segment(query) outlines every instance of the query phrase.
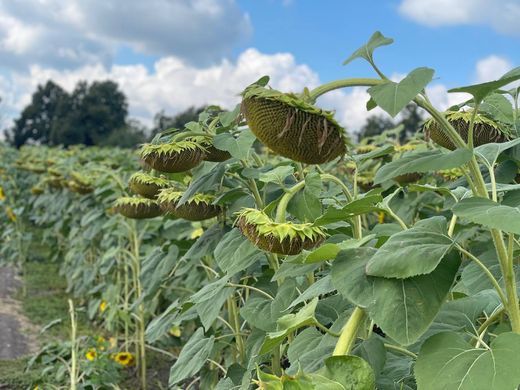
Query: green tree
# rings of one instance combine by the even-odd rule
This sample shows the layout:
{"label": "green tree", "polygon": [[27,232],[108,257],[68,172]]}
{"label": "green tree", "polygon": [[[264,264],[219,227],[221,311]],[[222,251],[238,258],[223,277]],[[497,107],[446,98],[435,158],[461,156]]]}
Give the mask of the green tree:
{"label": "green tree", "polygon": [[78,83],[69,100],[62,103],[57,111],[60,120],[54,121],[51,133],[51,143],[55,145],[60,144],[66,146],[74,144],[97,145],[103,145],[108,137],[115,131],[121,132],[126,126],[126,118],[128,113],[125,95],[118,89],[118,85],[112,81],[95,82],[90,86],[85,82]]}
{"label": "green tree", "polygon": [[19,118],[15,120],[14,126],[8,132],[8,138],[14,146],[19,147],[30,140],[44,144],[48,144],[50,140],[50,136],[53,125],[57,118],[59,107],[68,103],[69,95],[58,85],[52,81],[48,81],[44,86],[38,85],[36,92],[32,96],[31,102],[22,112]]}
{"label": "green tree", "polygon": [[384,116],[372,116],[368,117],[366,122],[358,134],[358,141],[368,137],[373,137],[382,134],[384,131],[392,129],[400,125],[403,125],[403,129],[399,135],[399,141],[402,143],[413,137],[420,129],[424,120],[424,118],[416,104],[410,102],[404,109],[401,114],[401,119],[396,123]]}
{"label": "green tree", "polygon": [[379,135],[385,131],[393,128],[396,126],[393,121],[383,116],[369,116],[367,120],[364,126],[363,126],[358,134],[358,139],[359,141],[365,138],[369,137],[373,137]]}

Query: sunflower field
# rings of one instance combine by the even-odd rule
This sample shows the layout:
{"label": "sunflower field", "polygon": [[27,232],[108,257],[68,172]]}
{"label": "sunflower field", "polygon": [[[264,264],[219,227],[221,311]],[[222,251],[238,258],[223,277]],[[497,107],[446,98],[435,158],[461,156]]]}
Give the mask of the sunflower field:
{"label": "sunflower field", "polygon": [[[393,41],[377,32],[344,62],[360,59],[370,62],[378,77],[337,80],[298,94],[271,89],[267,75],[244,88],[241,104],[229,112],[212,105],[181,129],[168,129],[134,152],[114,148],[25,146],[18,150],[0,145],[0,260],[24,269],[37,258],[56,263],[67,284],[71,330],[62,340],[46,344],[28,363],[27,370],[39,373],[31,389],[122,389],[411,390],[510,390],[520,386],[520,314],[517,280],[520,276],[520,154],[518,88],[510,85],[520,78],[520,67],[497,80],[453,89],[469,97],[444,113],[435,108],[424,90],[435,74],[431,68],[416,68],[399,82],[392,81],[374,64],[374,50]],[[321,95],[346,87],[368,87],[367,111],[378,107],[394,117],[411,101],[430,114],[421,132],[407,143],[399,143],[400,127],[355,144],[331,113],[314,104]],[[96,336],[83,334],[78,324],[85,321],[97,330]]]}

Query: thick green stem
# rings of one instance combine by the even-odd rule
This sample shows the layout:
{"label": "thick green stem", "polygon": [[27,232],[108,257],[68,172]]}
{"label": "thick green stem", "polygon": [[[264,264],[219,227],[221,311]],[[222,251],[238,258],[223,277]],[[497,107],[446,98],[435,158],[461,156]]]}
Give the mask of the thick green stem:
{"label": "thick green stem", "polygon": [[305,186],[305,181],[300,181],[292,187],[283,195],[278,204],[275,218],[275,222],[282,223],[280,222],[285,222],[286,218],[285,217],[285,213],[289,202],[298,191]]}
{"label": "thick green stem", "polygon": [[516,282],[513,263],[510,259],[502,236],[502,232],[493,228],[491,232],[499,260],[505,286],[507,301],[507,310],[511,323],[512,331],[520,334],[520,311],[516,286]]}
{"label": "thick green stem", "polygon": [[478,112],[479,104],[475,104],[470,120],[470,123],[468,131],[468,147],[472,150],[474,147],[474,122],[477,112]]}
{"label": "thick green stem", "polygon": [[352,313],[349,319],[343,328],[340,336],[336,344],[335,348],[333,352],[333,356],[341,355],[345,355],[349,353],[351,349],[355,342],[357,334],[362,323],[365,317],[365,311],[359,307],[356,307]]}
{"label": "thick green stem", "polygon": [[345,79],[333,81],[322,85],[310,91],[309,96],[309,102],[314,103],[318,97],[328,92],[338,89],[349,87],[363,86],[367,87],[382,84],[388,81],[384,80],[368,78],[353,78],[351,79]]}

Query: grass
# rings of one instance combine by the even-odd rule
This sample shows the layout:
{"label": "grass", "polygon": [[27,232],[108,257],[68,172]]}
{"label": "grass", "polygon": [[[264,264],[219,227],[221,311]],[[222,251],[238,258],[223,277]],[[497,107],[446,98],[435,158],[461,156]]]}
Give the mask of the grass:
{"label": "grass", "polygon": [[[59,273],[59,264],[43,261],[30,261],[26,263],[24,278],[26,285],[26,296],[19,291],[17,299],[21,301],[24,314],[32,323],[42,328],[59,318],[61,321],[48,328],[45,332],[37,336],[41,347],[51,342],[68,339],[70,332],[68,300],[70,296],[66,293],[66,280]],[[0,361],[0,389],[23,390],[30,388],[40,381],[37,370],[32,370],[28,374],[25,370],[28,358]],[[148,371],[150,389],[167,389],[169,369],[173,362],[161,354],[149,350],[148,355]],[[88,320],[85,311],[77,311],[78,335],[96,335],[97,327]],[[121,389],[137,389],[138,381],[132,369],[126,373],[121,385]],[[9,387],[1,387],[5,384]]]}
{"label": "grass", "polygon": [[28,358],[22,358],[24,359],[10,360],[0,360],[0,389],[19,390],[24,390],[38,381],[39,377],[37,373],[33,372],[25,372],[25,368],[27,363]]}

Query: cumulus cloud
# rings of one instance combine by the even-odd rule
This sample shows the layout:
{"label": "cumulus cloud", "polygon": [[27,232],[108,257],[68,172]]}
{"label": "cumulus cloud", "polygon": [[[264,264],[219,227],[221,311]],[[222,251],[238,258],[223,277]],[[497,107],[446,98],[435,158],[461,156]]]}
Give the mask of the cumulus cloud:
{"label": "cumulus cloud", "polygon": [[319,76],[306,65],[297,64],[293,56],[287,53],[267,55],[255,49],[248,49],[241,54],[236,61],[222,60],[219,64],[206,67],[196,67],[176,57],[170,56],[162,58],[155,63],[154,70],[150,72],[144,65],[114,65],[108,68],[101,64],[89,65],[69,70],[63,70],[35,65],[30,67],[28,73],[13,73],[9,76],[0,77],[0,96],[4,97],[3,108],[10,112],[20,111],[29,101],[38,84],[42,84],[51,79],[70,92],[79,80],[89,81],[110,79],[116,81],[128,98],[130,107],[130,114],[150,124],[154,114],[163,109],[170,113],[175,113],[192,106],[200,106],[204,104],[217,104],[229,109],[240,101],[239,93],[249,84],[266,74],[271,76],[271,85],[281,90],[299,92],[306,86],[313,87],[319,84]]}
{"label": "cumulus cloud", "polygon": [[[284,91],[299,92],[305,87],[313,88],[321,83],[319,75],[307,65],[297,63],[293,55],[289,53],[265,54],[252,47],[241,53],[235,62],[225,59],[211,66],[195,66],[178,57],[166,56],[155,62],[153,71],[142,65],[113,65],[108,67],[100,63],[90,64],[74,69],[59,69],[37,65],[32,65],[26,73],[12,72],[8,75],[0,75],[0,89],[2,116],[4,126],[28,104],[38,84],[43,84],[50,78],[71,92],[79,80],[89,81],[110,79],[116,81],[129,100],[130,115],[151,126],[154,114],[164,109],[170,115],[180,112],[191,106],[200,106],[206,104],[217,104],[225,108],[233,108],[240,100],[239,93],[248,85],[264,75],[271,75],[271,87]],[[388,115],[378,108],[367,113],[366,104],[370,97],[365,88],[357,87],[350,89],[333,91],[319,98],[317,104],[322,107],[336,111],[337,120],[351,132],[356,132],[362,127],[369,115]],[[510,66],[507,60],[496,56],[489,56],[476,63],[475,72],[477,81],[486,81],[502,75]],[[448,94],[446,85],[435,83],[428,87],[427,91],[434,106],[442,110],[468,99],[468,94]],[[400,80],[404,75],[395,73],[391,78],[396,81]]]}
{"label": "cumulus cloud", "polygon": [[520,3],[516,0],[403,0],[399,6],[399,11],[405,16],[421,24],[434,27],[449,25],[486,25],[491,27],[501,33],[515,35],[520,35],[520,25],[518,21],[520,17]]}
{"label": "cumulus cloud", "polygon": [[248,36],[252,29],[249,16],[241,11],[234,0],[106,0],[102,1],[92,0],[20,0],[0,2],[0,60],[4,66],[18,68],[36,64],[61,68],[71,68],[87,64],[96,64],[100,62],[108,67],[118,47],[124,45],[140,53],[161,56],[173,55],[195,64],[207,64],[218,61],[227,56],[236,43]]}
{"label": "cumulus cloud", "polygon": [[498,79],[502,76],[507,72],[513,68],[513,66],[510,61],[502,57],[495,55],[491,55],[478,61],[476,65],[476,69],[475,82],[480,83]]}

